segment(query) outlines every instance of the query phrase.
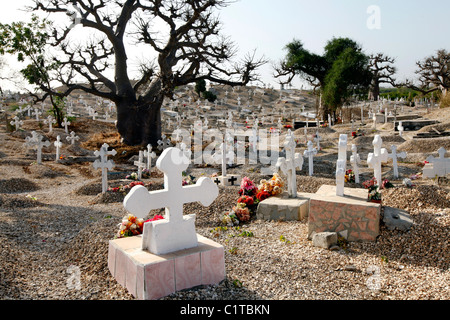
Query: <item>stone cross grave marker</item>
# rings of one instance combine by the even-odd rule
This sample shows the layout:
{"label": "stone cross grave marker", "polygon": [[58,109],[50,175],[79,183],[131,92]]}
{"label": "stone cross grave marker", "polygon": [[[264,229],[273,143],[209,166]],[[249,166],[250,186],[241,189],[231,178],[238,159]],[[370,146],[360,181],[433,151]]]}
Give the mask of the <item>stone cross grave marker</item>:
{"label": "stone cross grave marker", "polygon": [[[445,155],[447,152],[445,148],[441,147],[438,151],[439,157],[437,158],[430,156],[426,159],[431,165],[432,163],[432,168],[429,169],[424,167],[423,173],[423,177],[427,178],[444,177],[448,174],[450,173],[450,158],[445,158]],[[425,166],[428,167],[428,165]]]}
{"label": "stone cross grave marker", "polygon": [[159,255],[166,254],[185,249],[196,247],[198,243],[195,227],[195,215],[183,215],[183,205],[186,203],[199,202],[204,206],[209,206],[217,197],[219,192],[218,187],[210,178],[201,177],[195,185],[182,186],[182,173],[186,170],[189,165],[189,161],[178,148],[167,148],[158,159],[156,165],[164,174],[164,182],[165,188],[161,190],[149,192],[144,186],[135,186],[124,199],[124,208],[138,218],[146,218],[150,211],[156,209],[165,208],[165,219],[145,223],[143,232],[142,249],[147,250],[154,254]]}
{"label": "stone cross grave marker", "polygon": [[76,136],[75,132],[72,131],[69,136],[66,137],[66,140],[70,142],[73,146],[75,143],[75,141],[78,141],[80,137]]}
{"label": "stone cross grave marker", "polygon": [[160,140],[157,141],[158,145],[158,150],[163,151],[161,150],[165,150],[171,146],[171,142],[169,138],[165,137],[167,136],[163,134]]}
{"label": "stone cross grave marker", "polygon": [[314,138],[315,143],[316,141],[317,150],[320,150],[320,138],[321,138],[319,134],[319,132],[317,129],[316,134]]}
{"label": "stone cross grave marker", "polygon": [[304,156],[309,158],[308,159],[309,171],[309,176],[312,176],[313,174],[313,156],[317,154],[317,150],[313,147],[313,145],[312,141],[308,141],[307,146],[307,150],[304,151]]}
{"label": "stone cross grave marker", "polygon": [[403,124],[402,126],[402,121],[400,121],[398,126],[397,128],[399,132],[399,135],[401,138],[404,130]]}
{"label": "stone cross grave marker", "polygon": [[147,167],[147,163],[144,162],[144,151],[139,151],[139,156],[138,161],[136,161],[135,160],[134,165],[138,167],[138,179],[141,180],[142,178],[142,170]]}
{"label": "stone cross grave marker", "polygon": [[360,182],[359,175],[359,165],[361,162],[361,160],[359,155],[357,152],[357,146],[354,144],[352,144],[351,151],[352,149],[352,154],[350,157],[350,162],[352,165],[352,169],[355,176],[355,183],[359,183]]}
{"label": "stone cross grave marker", "polygon": [[14,120],[9,123],[14,126],[16,131],[19,130],[21,125],[23,125],[23,121],[17,116],[16,116],[12,119]]}
{"label": "stone cross grave marker", "polygon": [[52,132],[53,130],[53,124],[57,123],[56,122],[56,121],[50,114],[45,121],[44,119],[44,123],[49,125],[49,132]]}
{"label": "stone cross grave marker", "polygon": [[156,158],[156,153],[152,151],[152,145],[150,144],[147,145],[147,150],[144,151],[144,157],[148,158],[147,159],[147,169],[150,173],[152,159]]}
{"label": "stone cross grave marker", "polygon": [[115,150],[109,151],[108,152],[109,145],[105,143],[106,144],[103,144],[99,151],[97,149],[94,153],[95,156],[100,158],[99,160],[95,160],[93,164],[94,169],[101,169],[102,171],[102,193],[106,193],[108,187],[107,182],[107,170],[112,170],[114,166],[114,162],[111,160],[106,159],[109,155],[113,156],[117,154]]}
{"label": "stone cross grave marker", "polygon": [[345,134],[341,134],[339,139],[338,148],[338,158],[336,166],[336,195],[339,196],[344,196],[345,173],[346,173],[347,151],[347,135]]}
{"label": "stone cross grave marker", "polygon": [[67,134],[69,134],[68,129],[68,125],[72,124],[70,123],[72,122],[68,121],[66,117],[62,120],[64,121],[61,123],[64,127],[66,135]]}
{"label": "stone cross grave marker", "polygon": [[398,178],[399,174],[398,169],[398,163],[397,159],[400,158],[404,159],[407,157],[407,153],[405,152],[403,152],[397,153],[397,146],[393,145],[391,147],[392,152],[389,156],[393,161],[393,176],[396,178]]}
{"label": "stone cross grave marker", "polygon": [[369,153],[368,156],[367,162],[370,169],[371,167],[374,171],[374,176],[379,187],[381,187],[382,179],[382,173],[381,166],[382,162],[387,162],[388,160],[388,153],[386,149],[385,148],[381,148],[382,144],[382,140],[380,136],[376,134],[373,141],[374,151],[373,153]]}
{"label": "stone cross grave marker", "polygon": [[42,164],[42,148],[50,146],[50,142],[48,140],[44,142],[42,141],[43,137],[43,136],[33,131],[32,133],[32,137],[26,137],[26,145],[29,147],[35,148],[37,151],[37,164]]}
{"label": "stone cross grave marker", "polygon": [[58,134],[57,139],[54,143],[54,145],[56,149],[56,157],[55,161],[58,161],[60,157],[60,149],[62,146],[62,142],[60,141],[61,139],[59,135]]}
{"label": "stone cross grave marker", "polygon": [[286,136],[284,147],[286,152],[286,158],[278,158],[276,165],[277,169],[278,168],[287,176],[288,194],[290,198],[296,198],[297,196],[296,168],[302,169],[303,163],[303,156],[299,153],[295,153],[295,149],[296,145],[295,138],[290,129]]}
{"label": "stone cross grave marker", "polygon": [[40,120],[39,117],[42,113],[38,108],[34,108],[34,112],[33,110],[32,115],[36,116],[35,117],[35,120],[38,121]]}

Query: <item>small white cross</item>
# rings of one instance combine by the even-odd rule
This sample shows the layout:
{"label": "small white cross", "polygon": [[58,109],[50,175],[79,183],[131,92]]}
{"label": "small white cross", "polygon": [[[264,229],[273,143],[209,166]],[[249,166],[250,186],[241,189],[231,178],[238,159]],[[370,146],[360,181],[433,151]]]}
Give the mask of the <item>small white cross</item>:
{"label": "small white cross", "polygon": [[383,162],[387,162],[389,156],[387,151],[385,148],[381,148],[382,144],[382,140],[380,136],[376,134],[373,141],[374,151],[373,153],[369,153],[368,156],[367,162],[369,166],[369,168],[373,168],[374,170],[374,176],[379,187],[381,187],[382,181],[382,176],[381,163]]}
{"label": "small white cross", "polygon": [[142,169],[146,168],[147,164],[144,161],[144,151],[139,151],[139,160],[134,162],[134,165],[138,167],[138,179],[141,180],[142,178]]}
{"label": "small white cross", "polygon": [[106,156],[111,155],[113,156],[117,154],[116,150],[108,151],[109,145],[105,143],[101,147],[100,151],[95,151],[94,154],[96,157],[100,157],[100,162],[99,160],[95,160],[93,164],[94,169],[99,169],[99,167],[102,171],[102,193],[106,193],[107,189],[107,170],[112,170],[114,166],[114,162],[112,160],[108,160]]}
{"label": "small white cross", "polygon": [[339,139],[338,148],[338,158],[336,168],[336,195],[339,196],[344,196],[344,188],[346,168],[347,156],[347,135],[345,134],[341,134]]}
{"label": "small white cross", "polygon": [[147,159],[147,169],[149,172],[150,174],[151,163],[152,159],[157,157],[155,152],[152,152],[152,145],[150,144],[147,145],[147,150],[144,151],[144,157],[148,158]]}
{"label": "small white cross", "polygon": [[389,159],[390,157],[393,161],[393,168],[394,174],[393,174],[395,178],[398,178],[399,175],[398,170],[398,163],[397,158],[399,157],[403,159],[406,158],[407,154],[408,153],[404,152],[397,153],[397,146],[393,145],[394,146],[391,146],[392,153],[390,154],[389,155]]}
{"label": "small white cross", "polygon": [[16,116],[12,119],[14,119],[14,121],[11,121],[10,124],[14,126],[16,131],[19,130],[21,125],[23,125],[23,121],[18,118],[20,117]]}
{"label": "small white cross", "polygon": [[49,125],[49,132],[52,132],[53,129],[52,124],[56,123],[56,121],[50,114],[45,121],[44,119],[44,123]]}
{"label": "small white cross", "polygon": [[54,143],[54,145],[56,149],[56,160],[54,161],[58,161],[60,157],[60,149],[62,146],[62,142],[60,141],[60,137],[58,134],[57,139]]}
{"label": "small white cross", "polygon": [[398,126],[397,128],[399,132],[399,135],[401,138],[404,130],[403,124],[402,126],[402,121],[400,121]]}
{"label": "small white cross", "polygon": [[307,150],[304,151],[304,156],[308,157],[309,165],[309,176],[312,176],[313,174],[313,156],[317,154],[317,150],[313,147],[313,145],[312,141],[308,141],[307,146]]}
{"label": "small white cross", "polygon": [[287,176],[288,192],[290,198],[296,198],[297,196],[296,168],[302,169],[303,164],[304,160],[300,153],[295,153],[295,149],[296,145],[295,138],[290,129],[289,129],[286,137],[284,147],[285,145],[286,157],[284,158],[278,158],[276,165],[277,169],[278,168]]}
{"label": "small white cross", "polygon": [[66,134],[70,133],[68,131],[68,125],[72,124],[71,123],[69,120],[68,122],[66,116],[63,120],[63,122],[61,123],[64,127],[65,128],[65,132]]}
{"label": "small white cross", "polygon": [[357,147],[354,143],[352,146],[352,154],[350,158],[350,161],[352,165],[352,169],[355,176],[355,183],[359,183],[360,182],[359,175],[359,166],[358,166],[361,162],[361,160],[359,155],[357,152]]}
{"label": "small white cross", "polygon": [[34,112],[33,110],[32,115],[36,115],[35,116],[36,121],[39,121],[39,116],[43,113],[37,109],[39,108],[34,108]]}
{"label": "small white cross", "polygon": [[162,135],[162,139],[157,141],[158,145],[158,150],[164,150],[170,147],[171,146],[171,142],[170,139],[166,138],[166,136],[164,135]]}
{"label": "small white cross", "polygon": [[37,163],[40,164],[42,163],[42,148],[50,146],[50,142],[48,140],[44,142],[42,141],[43,137],[43,136],[33,131],[32,133],[32,137],[26,137],[26,145],[30,147],[36,148],[37,152]]}
{"label": "small white cross", "polygon": [[77,136],[75,136],[75,132],[72,131],[69,136],[66,137],[67,141],[70,141],[73,146],[76,143],[74,142],[79,140],[79,137]]}

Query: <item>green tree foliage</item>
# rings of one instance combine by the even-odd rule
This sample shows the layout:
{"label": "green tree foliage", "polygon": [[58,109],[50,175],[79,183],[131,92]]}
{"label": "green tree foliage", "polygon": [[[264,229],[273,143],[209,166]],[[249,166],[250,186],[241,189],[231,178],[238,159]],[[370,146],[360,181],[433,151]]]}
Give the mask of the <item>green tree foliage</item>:
{"label": "green tree foliage", "polygon": [[203,79],[199,80],[198,80],[195,85],[195,91],[198,95],[200,97],[202,93],[206,91],[206,81]]}
{"label": "green tree foliage", "polygon": [[323,94],[323,110],[321,110],[324,120],[328,114],[335,111],[346,103],[355,91],[364,90],[368,89],[372,77],[369,68],[369,57],[362,52],[362,48],[354,41],[348,38],[334,38],[328,41],[324,49],[324,54],[320,55],[313,53],[305,49],[301,41],[295,40],[286,46],[287,53],[285,58],[276,69],[276,77],[288,76],[287,82],[291,82],[294,76],[299,76],[306,80],[315,87],[320,89]]}
{"label": "green tree foliage", "polygon": [[[18,61],[24,63],[25,67],[19,71],[29,84],[37,86],[38,88],[51,87],[51,81],[48,73],[57,69],[59,65],[57,61],[53,59],[49,59],[46,55],[47,44],[49,39],[48,32],[48,27],[52,24],[46,20],[40,21],[38,17],[33,15],[31,22],[27,23],[21,22],[14,22],[11,24],[0,24],[0,55],[9,54],[16,55]],[[53,95],[49,95],[52,106],[52,111],[60,127],[63,120],[63,114],[60,105]],[[35,94],[35,98],[39,101],[39,97]],[[45,94],[42,100],[48,97]]]}

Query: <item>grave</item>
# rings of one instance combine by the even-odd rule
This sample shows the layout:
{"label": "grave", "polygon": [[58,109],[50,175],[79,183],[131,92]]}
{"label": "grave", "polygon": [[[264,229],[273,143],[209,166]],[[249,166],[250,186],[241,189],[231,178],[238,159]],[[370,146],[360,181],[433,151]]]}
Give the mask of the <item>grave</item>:
{"label": "grave", "polygon": [[113,156],[117,154],[115,150],[109,151],[108,152],[109,145],[105,143],[106,144],[103,144],[100,150],[96,150],[94,153],[95,156],[100,158],[99,160],[95,160],[93,164],[94,169],[101,169],[102,171],[102,193],[106,193],[106,192],[108,188],[107,181],[107,170],[112,170],[114,166],[114,162],[112,160],[108,160],[107,157],[109,155],[113,155]]}
{"label": "grave", "polygon": [[160,298],[180,290],[186,289],[201,285],[217,284],[225,278],[225,263],[223,246],[197,234],[195,230],[195,215],[183,215],[183,204],[193,202],[200,202],[203,206],[208,206],[218,197],[218,188],[211,179],[204,177],[200,178],[196,185],[182,187],[182,172],[188,168],[189,161],[178,148],[168,148],[160,156],[156,165],[164,174],[165,189],[149,192],[144,186],[137,186],[133,188],[124,200],[124,208],[138,218],[145,218],[152,209],[166,208],[165,219],[144,223],[143,235],[113,240],[109,241],[108,266],[109,270],[119,283],[138,299],[152,300]]}
{"label": "grave", "polygon": [[429,156],[427,159],[428,163],[424,166],[423,171],[423,178],[427,178],[432,179],[436,177],[444,177],[448,174],[450,174],[450,158],[445,158],[445,154],[447,153],[446,149],[442,147],[438,151],[438,159],[433,156]]}

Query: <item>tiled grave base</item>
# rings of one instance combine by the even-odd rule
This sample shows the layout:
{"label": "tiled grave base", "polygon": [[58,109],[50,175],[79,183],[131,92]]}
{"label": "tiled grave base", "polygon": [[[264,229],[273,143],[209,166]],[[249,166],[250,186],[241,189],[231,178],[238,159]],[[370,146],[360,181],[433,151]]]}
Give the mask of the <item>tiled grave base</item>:
{"label": "tiled grave base", "polygon": [[381,204],[373,203],[367,201],[367,189],[344,188],[344,197],[336,196],[336,186],[323,185],[315,194],[307,194],[310,199],[310,204],[308,220],[308,237],[310,237],[313,231],[317,233],[322,232],[339,232],[347,230],[348,238],[349,241],[374,241],[379,234],[380,214]]}
{"label": "tiled grave base", "polygon": [[138,236],[112,240],[109,242],[108,267],[115,279],[135,297],[141,300],[152,300],[161,298],[180,290],[187,289],[201,285],[217,284],[225,278],[225,269],[224,250],[223,246],[198,234],[198,247],[179,251],[164,255],[155,255],[141,249],[142,243],[142,237]]}
{"label": "tiled grave base", "polygon": [[303,197],[295,198],[288,198],[286,193],[281,196],[271,197],[260,202],[258,206],[256,215],[257,219],[269,221],[272,220],[295,221],[300,221],[308,216],[309,206],[309,200]]}

